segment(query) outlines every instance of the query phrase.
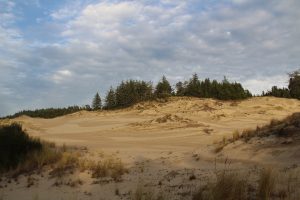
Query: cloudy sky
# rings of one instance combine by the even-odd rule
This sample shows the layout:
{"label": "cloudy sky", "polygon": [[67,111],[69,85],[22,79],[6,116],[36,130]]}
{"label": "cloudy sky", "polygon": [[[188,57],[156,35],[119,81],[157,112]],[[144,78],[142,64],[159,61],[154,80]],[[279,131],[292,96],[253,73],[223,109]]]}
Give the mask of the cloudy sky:
{"label": "cloudy sky", "polygon": [[11,114],[22,109],[88,104],[97,90],[103,97],[108,88],[117,84],[122,80],[133,78],[157,82],[164,73],[173,84],[179,80],[188,79],[195,71],[201,79],[207,77],[220,80],[226,75],[231,81],[238,81],[255,94],[269,88],[273,85],[286,86],[287,82],[286,73],[300,68],[300,0],[190,0],[130,0],[126,1],[108,0],[0,0],[0,115]]}

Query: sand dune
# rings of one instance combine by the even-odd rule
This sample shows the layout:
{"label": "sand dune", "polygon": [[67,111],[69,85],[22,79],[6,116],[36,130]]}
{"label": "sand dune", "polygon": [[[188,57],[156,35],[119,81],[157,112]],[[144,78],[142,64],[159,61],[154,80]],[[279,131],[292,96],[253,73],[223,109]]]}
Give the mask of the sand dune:
{"label": "sand dune", "polygon": [[[127,109],[112,111],[90,112],[84,111],[53,119],[42,119],[23,116],[13,120],[21,123],[30,135],[61,144],[87,147],[90,154],[96,154],[100,152],[116,155],[124,161],[130,170],[129,174],[125,176],[122,183],[91,184],[92,180],[85,174],[77,175],[84,181],[83,185],[75,189],[64,186],[60,188],[50,187],[52,180],[45,180],[39,177],[36,185],[29,189],[13,184],[1,190],[5,199],[14,199],[21,195],[26,199],[33,199],[35,195],[40,199],[53,199],[57,197],[64,199],[121,199],[130,199],[129,191],[133,191],[138,183],[157,187],[158,182],[162,182],[162,186],[158,187],[157,191],[166,190],[173,199],[189,199],[191,194],[186,196],[182,195],[187,189],[191,191],[198,185],[189,179],[190,174],[196,174],[197,179],[208,177],[216,161],[221,163],[226,159],[232,160],[231,168],[248,170],[253,166],[271,165],[290,166],[300,164],[299,146],[296,142],[293,146],[275,145],[274,139],[268,137],[268,141],[259,141],[246,144],[240,141],[228,146],[220,153],[215,153],[215,143],[221,141],[223,137],[231,137],[234,130],[243,130],[266,124],[272,119],[281,119],[295,112],[300,112],[300,101],[296,100],[267,97],[257,97],[238,102],[207,99],[185,98],[172,98],[167,102],[144,102]],[[178,187],[181,183],[184,187],[177,190],[171,189]],[[117,187],[120,191],[121,195],[114,194]],[[50,196],[45,195],[43,191],[51,191]],[[0,123],[9,123],[7,120]]]}

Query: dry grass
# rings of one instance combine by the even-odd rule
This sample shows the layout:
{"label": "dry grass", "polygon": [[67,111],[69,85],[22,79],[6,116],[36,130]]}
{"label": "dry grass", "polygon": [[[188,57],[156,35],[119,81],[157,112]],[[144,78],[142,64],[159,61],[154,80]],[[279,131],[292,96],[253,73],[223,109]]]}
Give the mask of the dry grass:
{"label": "dry grass", "polygon": [[275,199],[286,200],[298,200],[300,192],[299,171],[295,170],[289,173],[284,172],[280,173],[271,168],[263,168],[258,174],[254,172],[251,173],[246,176],[242,174],[235,173],[224,170],[220,172],[215,172],[215,181],[206,184],[200,187],[198,191],[193,195],[193,200],[246,200],[250,199],[265,200]]}
{"label": "dry grass", "polygon": [[65,152],[62,152],[61,157],[55,164],[53,167],[52,171],[50,172],[50,176],[53,177],[60,177],[66,174],[67,173],[73,173],[75,169],[77,169],[79,165],[79,160],[80,154],[77,152],[67,152],[65,149]]}
{"label": "dry grass", "polygon": [[235,130],[232,135],[232,141],[234,142],[240,139],[240,134],[238,130]]}
{"label": "dry grass", "polygon": [[267,200],[271,199],[271,195],[274,193],[276,181],[275,176],[273,169],[269,168],[267,169],[263,169],[260,174],[259,179],[257,195],[257,198],[263,200]]}
{"label": "dry grass", "polygon": [[131,200],[162,200],[166,199],[165,195],[161,192],[157,193],[157,194],[152,190],[148,188],[143,187],[141,184],[142,183],[139,183],[134,193],[132,193],[131,198]]}
{"label": "dry grass", "polygon": [[213,183],[209,183],[200,188],[193,196],[193,200],[239,200],[237,199],[244,200],[249,199],[248,187],[247,180],[246,180],[241,176],[237,174],[230,173],[225,170],[219,173],[216,173],[216,181]]}
{"label": "dry grass", "polygon": [[48,165],[52,165],[58,162],[62,157],[62,152],[56,147],[54,143],[51,143],[43,142],[42,149],[39,151],[35,151],[27,155],[25,160],[21,163],[14,169],[11,170],[6,173],[7,176],[13,177],[17,177],[22,174],[27,173],[31,173],[36,170],[41,171],[43,167]]}
{"label": "dry grass", "polygon": [[215,150],[216,153],[220,152],[227,144],[232,143],[238,140],[242,139],[246,142],[255,137],[266,137],[272,135],[274,135],[284,137],[291,137],[296,135],[300,133],[300,113],[295,113],[282,120],[280,120],[272,119],[269,124],[268,124],[264,126],[257,126],[256,129],[246,129],[241,132],[237,130],[235,130],[232,134],[232,138],[229,139],[223,138],[223,140],[217,143],[217,146]]}
{"label": "dry grass", "polygon": [[123,174],[127,173],[128,171],[125,167],[121,160],[116,158],[107,158],[109,159],[104,159],[104,160],[89,164],[88,169],[91,170],[92,174],[92,177],[95,178],[110,177],[114,179],[112,180],[119,181],[120,181]]}

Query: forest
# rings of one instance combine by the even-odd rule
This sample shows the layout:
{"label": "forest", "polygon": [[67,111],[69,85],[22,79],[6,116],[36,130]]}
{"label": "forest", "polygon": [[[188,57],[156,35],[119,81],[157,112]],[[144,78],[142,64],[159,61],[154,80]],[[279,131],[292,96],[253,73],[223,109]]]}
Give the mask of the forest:
{"label": "forest", "polygon": [[[182,81],[177,82],[173,87],[164,75],[154,87],[152,83],[141,80],[129,80],[123,81],[115,87],[110,87],[103,100],[101,98],[98,92],[97,92],[92,101],[91,105],[79,106],[71,106],[64,108],[51,108],[31,110],[24,110],[9,116],[3,118],[13,118],[25,115],[32,117],[49,118],[53,118],[77,112],[83,110],[91,111],[92,110],[107,110],[125,108],[140,102],[149,100],[164,99],[173,96],[185,96],[203,98],[212,98],[220,100],[242,100],[253,96],[252,94],[239,83],[235,82],[230,82],[226,77],[221,81],[207,79],[201,80],[199,79],[197,74],[195,72],[189,80],[181,82]],[[273,86],[270,91],[262,92],[261,96],[270,96],[286,98],[293,98],[300,99],[300,70],[289,73],[289,81],[288,88],[278,88],[277,86]]]}

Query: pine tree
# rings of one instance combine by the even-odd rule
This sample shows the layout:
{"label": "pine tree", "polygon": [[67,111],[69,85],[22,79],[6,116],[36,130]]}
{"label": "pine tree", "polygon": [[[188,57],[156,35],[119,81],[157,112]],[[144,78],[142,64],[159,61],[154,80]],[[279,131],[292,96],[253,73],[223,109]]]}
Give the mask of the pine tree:
{"label": "pine tree", "polygon": [[289,74],[290,79],[289,82],[288,89],[289,87],[291,97],[294,98],[300,99],[300,70],[296,71],[295,71]]}
{"label": "pine tree", "polygon": [[105,109],[112,109],[116,107],[116,97],[114,89],[111,87],[106,96],[105,101]]}
{"label": "pine tree", "polygon": [[176,82],[176,95],[179,96],[184,96],[185,90],[184,85],[180,80],[177,84]]}
{"label": "pine tree", "polygon": [[171,96],[172,92],[172,88],[170,84],[164,75],[161,80],[157,85],[155,91],[155,93],[156,97],[161,98],[165,98]]}
{"label": "pine tree", "polygon": [[198,75],[195,73],[191,79],[189,81],[187,85],[186,91],[185,95],[188,96],[190,96],[201,97],[202,93],[201,88],[201,84],[198,78]]}
{"label": "pine tree", "polygon": [[95,96],[94,97],[92,104],[93,111],[94,110],[100,110],[102,108],[102,104],[100,96],[98,92],[97,92]]}

